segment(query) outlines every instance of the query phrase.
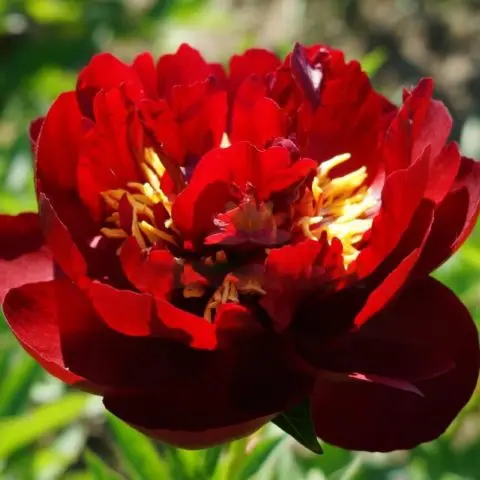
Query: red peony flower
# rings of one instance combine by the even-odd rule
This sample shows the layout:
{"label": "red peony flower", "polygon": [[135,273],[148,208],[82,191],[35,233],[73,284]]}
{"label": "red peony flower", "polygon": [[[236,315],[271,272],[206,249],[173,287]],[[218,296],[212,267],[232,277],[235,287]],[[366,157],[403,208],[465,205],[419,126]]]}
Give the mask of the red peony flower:
{"label": "red peony flower", "polygon": [[46,116],[31,126],[39,213],[0,217],[0,295],[8,324],[24,348],[49,372],[68,383],[103,396],[107,409],[145,433],[176,445],[199,448],[246,435],[304,401],[310,405],[315,432],[320,438],[344,448],[379,451],[410,448],[439,436],[469,399],[477,381],[479,358],[478,334],[467,310],[451,291],[428,275],[458,249],[474,227],[480,204],[480,166],[460,155],[457,144],[448,142],[452,120],[443,104],[432,99],[433,85],[427,78],[406,93],[398,109],[374,90],[357,62],[346,62],[342,53],[323,46],[296,46],[283,62],[270,52],[254,49],[231,59],[228,76],[220,66],[206,63],[197,51],[183,44],[175,54],[162,56],[157,63],[145,53],[128,66],[107,53],[96,56],[80,74],[76,91],[61,94]]}

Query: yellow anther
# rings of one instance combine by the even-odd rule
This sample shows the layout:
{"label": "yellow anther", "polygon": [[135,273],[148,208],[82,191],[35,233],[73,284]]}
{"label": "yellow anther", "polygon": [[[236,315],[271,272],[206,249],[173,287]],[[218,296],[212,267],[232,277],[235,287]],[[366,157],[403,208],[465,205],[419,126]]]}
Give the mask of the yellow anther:
{"label": "yellow anther", "polygon": [[160,180],[156,174],[147,164],[143,163],[141,166],[142,170],[145,175],[146,178],[149,183],[153,188],[155,191],[159,191],[161,186],[160,181]]}
{"label": "yellow anther", "polygon": [[346,162],[351,158],[351,153],[345,153],[335,156],[328,160],[321,163],[317,169],[318,176],[323,177],[327,176],[331,170],[337,166]]}
{"label": "yellow anther", "polygon": [[160,178],[164,175],[166,169],[161,161],[158,156],[152,148],[146,148],[145,151],[145,159],[147,163],[152,169],[156,175]]}
{"label": "yellow anther", "polygon": [[377,200],[372,196],[368,187],[364,184],[368,176],[367,168],[364,166],[341,177],[330,179],[328,175],[333,168],[349,160],[352,156],[347,153],[335,157],[322,163],[317,170],[317,174],[312,183],[312,194],[314,201],[314,216],[301,218],[298,222],[306,238],[318,240],[325,231],[330,242],[337,237],[343,244],[343,256],[345,267],[355,260],[359,252],[355,246],[362,238],[365,233],[371,228],[373,220],[368,214],[371,209],[377,206]]}
{"label": "yellow anther", "polygon": [[144,233],[152,244],[153,244],[162,239],[170,243],[175,244],[176,243],[173,237],[167,233],[162,231],[155,227],[145,221],[140,221],[139,226],[140,230]]}
{"label": "yellow anther", "polygon": [[108,238],[116,239],[120,239],[127,238],[128,236],[126,232],[122,229],[112,228],[107,228],[105,227],[100,230],[103,235]]}

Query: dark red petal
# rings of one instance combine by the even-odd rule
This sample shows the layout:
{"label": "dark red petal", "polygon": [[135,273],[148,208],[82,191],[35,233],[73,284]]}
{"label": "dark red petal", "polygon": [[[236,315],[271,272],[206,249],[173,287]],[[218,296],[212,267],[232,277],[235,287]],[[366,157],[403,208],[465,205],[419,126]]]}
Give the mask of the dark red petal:
{"label": "dark red petal", "polygon": [[211,73],[210,67],[204,60],[199,52],[186,44],[182,44],[175,54],[168,54],[160,57],[157,65],[158,87],[158,92],[161,97],[168,97],[173,87],[177,85],[190,85],[194,83],[206,80]]}
{"label": "dark red petal", "polygon": [[173,339],[198,350],[213,350],[217,347],[216,326],[204,319],[174,306],[170,303],[161,299],[156,299],[156,307],[157,317],[152,326],[152,332],[161,337]]}
{"label": "dark red petal", "polygon": [[425,194],[425,198],[430,200],[437,204],[441,202],[451,189],[461,166],[461,159],[458,144],[452,143],[444,147],[442,151],[434,158],[431,152],[429,179]]}
{"label": "dark red petal", "polygon": [[73,372],[97,384],[129,390],[141,388],[142,389],[157,390],[162,383],[178,376],[182,378],[188,369],[194,376],[195,364],[201,367],[204,363],[204,352],[194,351],[175,342],[156,337],[148,337],[128,336],[111,329],[94,308],[88,298],[74,285],[65,283],[60,284],[57,300],[58,320],[63,356],[66,366]]}
{"label": "dark red petal", "polygon": [[210,80],[192,85],[178,85],[172,88],[170,105],[178,123],[182,143],[186,152],[199,157],[211,149],[219,146],[226,128],[227,104],[226,93],[215,91]]}
{"label": "dark red petal", "polygon": [[124,84],[129,84],[137,95],[137,99],[141,99],[143,86],[134,68],[122,62],[110,53],[102,53],[93,57],[89,64],[80,73],[77,82],[77,90],[78,102],[84,115],[91,118],[95,117],[93,104],[96,94],[102,90],[106,91],[112,88],[117,88]]}
{"label": "dark red petal", "polygon": [[[24,285],[9,292],[5,298],[4,309],[8,324],[19,341],[31,356],[36,360],[51,374],[70,384],[76,384],[85,380],[66,369],[61,349],[56,304],[57,294],[55,281]],[[69,302],[67,297],[64,301]]]}
{"label": "dark red petal", "polygon": [[129,238],[124,243],[120,252],[120,258],[123,270],[131,283],[140,291],[151,294],[158,298],[165,298],[175,288],[176,274],[178,271],[178,265],[171,253],[166,250],[152,249],[148,254],[144,254],[134,238]]}
{"label": "dark red petal", "polygon": [[177,447],[188,449],[201,449],[227,443],[236,439],[248,436],[252,434],[275,417],[274,415],[258,418],[230,426],[200,431],[190,431],[168,430],[156,429],[138,428],[141,432],[153,438]]}
{"label": "dark red petal", "polygon": [[205,432],[205,442],[209,443],[208,430],[230,427],[282,411],[300,400],[310,388],[310,374],[303,371],[303,366],[296,363],[294,353],[277,339],[269,335],[260,335],[233,348],[211,352],[207,352],[208,364],[201,360],[194,365],[188,366],[185,358],[180,365],[170,364],[175,372],[167,382],[156,376],[156,383],[159,387],[156,393],[122,397],[118,396],[107,396],[104,401],[107,408],[125,421],[143,429],[155,430],[160,429],[175,432],[191,432],[193,438],[201,432]]}
{"label": "dark red petal", "polygon": [[176,199],[172,209],[172,217],[175,227],[182,235],[186,240],[201,240],[214,229],[214,221],[216,214],[225,210],[228,202],[234,198],[230,185],[221,181],[213,181],[211,184],[191,183]]}
{"label": "dark red petal", "polygon": [[449,136],[452,124],[451,116],[442,102],[432,100],[433,90],[433,83],[431,79],[422,79],[419,83],[408,95],[402,107],[398,110],[397,115],[387,130],[383,147],[383,151],[387,173],[397,169],[407,168],[412,163],[416,161],[427,147],[431,150],[432,158],[436,158],[443,148]]}
{"label": "dark red petal", "polygon": [[36,175],[41,184],[40,190],[66,190],[76,188],[76,171],[78,159],[79,145],[82,134],[82,117],[77,104],[75,92],[69,92],[61,95],[53,104],[46,116],[39,136],[37,140]]}
{"label": "dark red petal", "polygon": [[81,283],[86,281],[87,271],[87,265],[82,255],[73,241],[70,233],[66,227],[59,219],[49,199],[42,193],[39,198],[40,217],[41,225],[45,238],[45,240],[51,251],[55,260],[55,263],[59,265],[62,271],[71,279],[76,282]]}
{"label": "dark red petal", "polygon": [[388,255],[392,252],[411,223],[412,219],[424,196],[429,176],[429,152],[427,149],[421,158],[407,169],[395,171],[386,180],[382,192],[381,209],[374,219],[369,243],[367,247],[361,251],[356,263],[358,275],[363,278],[373,272]]}
{"label": "dark red petal", "polygon": [[136,57],[132,65],[132,68],[136,73],[143,85],[143,87],[147,96],[152,99],[158,99],[157,88],[157,75],[156,68],[154,60],[152,56],[149,52],[144,52]]}
{"label": "dark red petal", "polygon": [[[318,436],[328,442],[346,449],[377,451],[387,451],[412,448],[420,443],[430,441],[441,435],[469,399],[476,385],[480,359],[477,332],[468,312],[452,292],[431,278],[414,284],[399,297],[397,302],[383,314],[376,326],[379,340],[383,337],[414,342],[418,348],[432,348],[451,360],[453,368],[430,378],[413,383],[423,396],[374,383],[356,381],[348,382],[337,382],[319,375],[312,400],[315,424]],[[397,357],[396,362],[401,363],[403,358]]]}
{"label": "dark red petal", "polygon": [[185,160],[185,147],[182,143],[182,139],[180,133],[180,126],[173,111],[165,100],[162,99],[157,101],[151,101],[149,100],[141,102],[139,106],[141,116],[146,128],[158,145],[161,146],[161,150],[165,157],[173,160],[178,164],[183,164]]}
{"label": "dark red petal", "polygon": [[229,90],[232,98],[245,80],[253,75],[260,77],[261,79],[267,74],[276,70],[280,65],[280,60],[274,53],[263,49],[250,49],[240,55],[233,55],[229,64]]}
{"label": "dark red petal", "polygon": [[90,209],[96,219],[100,218],[104,204],[100,194],[108,190],[118,188],[125,188],[128,182],[135,182],[140,180],[138,160],[143,158],[143,133],[138,119],[127,110],[124,97],[120,90],[113,89],[106,92],[101,92],[95,97],[94,108],[96,120],[95,127],[85,136],[77,169],[77,177],[79,193],[82,200]]}
{"label": "dark red petal", "polygon": [[384,128],[384,122],[382,114],[383,100],[371,87],[368,78],[357,63],[353,62],[342,68],[338,78],[329,78],[329,67],[324,63],[325,74],[320,95],[320,104],[316,111],[312,109],[309,102],[304,103],[298,113],[297,143],[303,148],[303,154],[320,162],[327,160],[338,154],[351,153],[351,160],[335,168],[333,176],[342,176],[366,165],[370,182],[377,176],[381,167],[381,155],[379,151],[379,137]]}
{"label": "dark red petal", "polygon": [[315,109],[320,105],[320,90],[324,73],[323,68],[321,64],[314,66],[311,63],[303,46],[297,43],[295,46],[291,56],[291,67],[292,75],[305,98],[311,105]]}
{"label": "dark red petal", "polygon": [[287,328],[292,320],[293,314],[305,298],[314,291],[320,296],[331,288],[334,282],[344,273],[341,244],[334,241],[330,247],[325,236],[319,241],[308,240],[299,244],[271,250],[267,258],[265,266],[265,276],[264,280],[266,293],[259,302],[265,308],[272,320],[274,329],[279,332]]}
{"label": "dark red petal", "polygon": [[263,148],[277,137],[284,137],[286,134],[286,117],[277,104],[272,100],[265,97],[266,93],[266,89],[263,81],[259,77],[253,76],[245,80],[239,89],[234,102],[230,137],[232,142],[241,141],[248,141],[259,148]]}
{"label": "dark red petal", "polygon": [[38,215],[33,213],[24,213],[16,216],[0,215],[0,305],[9,289],[28,283],[33,283],[53,279],[54,267],[50,250],[45,246]]}
{"label": "dark red petal", "polygon": [[450,192],[436,209],[434,221],[430,235],[417,268],[417,273],[421,275],[427,274],[435,269],[450,257],[463,243],[468,237],[476,223],[480,208],[480,163],[467,158],[462,158],[459,172]]}
{"label": "dark red petal", "polygon": [[41,129],[45,120],[45,117],[38,117],[38,118],[31,122],[29,129],[29,136],[31,147],[31,149],[35,156],[36,153],[38,137],[39,137]]}
{"label": "dark red petal", "polygon": [[153,298],[149,295],[137,293],[127,290],[119,290],[105,284],[93,282],[88,289],[88,295],[92,302],[93,306],[108,326],[114,330],[126,335],[133,336],[147,336],[151,333],[154,314],[154,307]]}
{"label": "dark red petal", "polygon": [[249,341],[254,341],[255,337],[259,337],[265,334],[265,330],[260,323],[246,307],[238,304],[223,304],[217,309],[215,321],[217,339],[219,348],[223,349],[234,348],[242,343],[247,345]]}
{"label": "dark red petal", "polygon": [[410,278],[426,244],[432,227],[434,215],[434,204],[423,200],[412,218],[411,223],[392,253],[386,258],[379,268],[367,281],[372,287],[372,291],[369,295],[365,304],[355,318],[354,325],[361,325],[378,312],[391,300]]}

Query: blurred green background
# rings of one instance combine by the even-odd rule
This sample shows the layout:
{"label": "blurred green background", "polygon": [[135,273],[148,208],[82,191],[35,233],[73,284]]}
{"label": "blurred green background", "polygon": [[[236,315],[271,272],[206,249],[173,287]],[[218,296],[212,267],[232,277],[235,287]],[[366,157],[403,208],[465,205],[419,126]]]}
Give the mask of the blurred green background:
{"label": "blurred green background", "polygon": [[[345,50],[349,57],[361,59],[377,88],[398,101],[402,85],[410,85],[423,76],[433,76],[437,83],[437,95],[447,103],[456,121],[453,138],[459,141],[464,153],[480,159],[480,0],[141,0],[0,0],[0,212],[14,213],[35,208],[27,129],[30,120],[44,113],[60,92],[73,88],[77,72],[96,51],[111,51],[127,61],[140,51],[150,50],[156,55],[173,50],[183,41],[197,46],[209,60],[225,61],[232,53],[257,44],[284,53],[294,41],[327,43]],[[2,320],[0,324],[0,479],[13,480],[107,480],[120,478],[138,480],[186,479],[197,480],[323,480],[441,480],[480,479],[480,390],[443,438],[409,452],[387,454],[352,453],[325,445],[325,455],[317,458],[271,427],[249,439],[211,450],[188,452],[154,444],[115,419],[105,415],[99,399],[69,390],[47,375],[21,351]],[[456,257],[452,258],[436,275],[459,294],[478,322],[480,317],[480,232],[479,228]]]}

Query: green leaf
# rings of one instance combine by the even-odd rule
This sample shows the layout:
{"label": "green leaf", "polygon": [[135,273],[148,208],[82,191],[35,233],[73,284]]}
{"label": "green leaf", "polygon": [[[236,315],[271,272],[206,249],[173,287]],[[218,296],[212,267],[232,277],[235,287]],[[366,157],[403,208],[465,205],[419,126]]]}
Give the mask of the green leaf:
{"label": "green leaf", "polygon": [[275,436],[277,437],[263,439],[245,458],[240,468],[240,470],[237,476],[237,480],[250,480],[256,472],[258,472],[278,446],[285,438],[284,436]]}
{"label": "green leaf", "polygon": [[21,357],[8,369],[8,372],[1,385],[0,390],[0,417],[14,415],[20,412],[28,401],[28,395],[31,387],[34,381],[38,376],[41,370],[37,363],[33,359],[22,353]]}
{"label": "green leaf", "polygon": [[0,459],[4,459],[47,434],[72,423],[78,418],[85,414],[86,409],[89,396],[82,393],[72,393],[65,396],[60,400],[51,404],[38,407],[21,416],[15,417],[9,417],[0,421],[0,430],[1,434],[0,449]]}
{"label": "green leaf", "polygon": [[274,419],[273,423],[295,439],[305,447],[315,453],[319,454],[323,453],[322,449],[317,439],[313,425],[311,414],[311,407],[310,402],[308,399],[296,405],[289,410],[281,414]]}
{"label": "green leaf", "polygon": [[121,454],[121,460],[130,480],[151,480],[166,479],[170,478],[168,463],[163,460],[159,455],[154,444],[145,436],[112,415],[108,415],[107,420]]}
{"label": "green leaf", "polygon": [[93,480],[118,480],[123,478],[118,474],[112,469],[97,455],[88,449],[85,453],[84,458],[89,470]]}
{"label": "green leaf", "polygon": [[75,424],[60,434],[51,445],[28,449],[22,449],[15,455],[9,459],[8,473],[13,474],[15,478],[42,480],[51,480],[59,478],[66,472],[70,465],[78,459],[85,443],[87,433],[87,429],[81,424]]}
{"label": "green leaf", "polygon": [[205,451],[203,463],[203,469],[205,478],[210,479],[214,476],[215,471],[220,460],[223,449],[221,445],[216,447],[213,447],[206,450]]}
{"label": "green leaf", "polygon": [[383,48],[379,47],[366,54],[361,61],[361,65],[364,72],[371,78],[375,76],[382,66],[386,63],[387,59],[387,51]]}

